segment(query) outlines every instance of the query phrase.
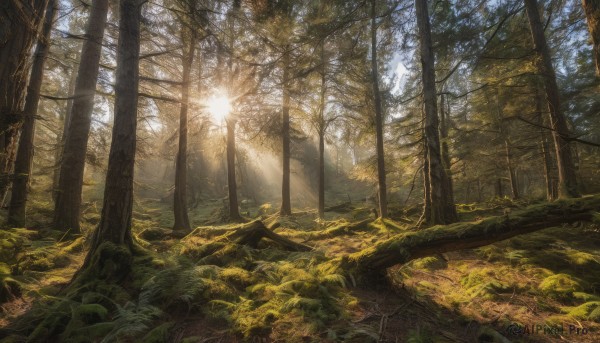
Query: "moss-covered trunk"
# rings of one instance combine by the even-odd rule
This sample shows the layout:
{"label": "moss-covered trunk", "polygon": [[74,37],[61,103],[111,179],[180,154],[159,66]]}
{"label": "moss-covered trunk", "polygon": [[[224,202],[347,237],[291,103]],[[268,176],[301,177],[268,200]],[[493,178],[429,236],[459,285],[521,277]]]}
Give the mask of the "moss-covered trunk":
{"label": "moss-covered trunk", "polygon": [[457,223],[449,225],[439,225],[424,230],[400,234],[369,248],[343,257],[332,262],[356,279],[364,281],[375,275],[383,275],[387,268],[419,258],[447,252],[480,247],[519,235],[562,224],[585,220],[591,220],[595,211],[600,211],[600,195],[577,199],[567,199],[554,202],[535,205],[498,217],[491,217],[477,222]]}

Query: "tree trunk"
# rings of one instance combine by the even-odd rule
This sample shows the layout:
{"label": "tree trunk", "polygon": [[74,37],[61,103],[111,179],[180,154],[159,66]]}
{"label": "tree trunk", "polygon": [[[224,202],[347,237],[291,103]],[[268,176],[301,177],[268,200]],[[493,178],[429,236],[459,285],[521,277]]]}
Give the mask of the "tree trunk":
{"label": "tree trunk", "polygon": [[509,174],[509,179],[511,187],[512,197],[514,199],[519,199],[520,197],[518,186],[517,178],[512,162],[512,158],[510,144],[508,140],[509,139],[505,139],[505,154],[507,162],[507,166]]}
{"label": "tree trunk", "polygon": [[83,44],[71,112],[68,116],[70,119],[67,132],[64,133],[65,141],[59,174],[59,180],[55,205],[53,225],[55,229],[79,231],[80,227],[79,220],[87,146],[90,131],[96,86],[98,76],[102,45],[109,4],[109,0],[95,0],[92,4],[91,10],[86,30],[86,39]]}
{"label": "tree trunk", "polygon": [[456,213],[454,197],[454,191],[451,168],[451,158],[448,145],[448,121],[450,117],[450,110],[449,105],[446,111],[446,103],[443,93],[440,97],[440,116],[441,120],[440,124],[441,146],[442,161],[445,173],[445,187],[447,191],[445,192],[446,198],[445,203],[447,207],[447,211],[451,213],[455,213],[456,217],[459,217]]}
{"label": "tree trunk", "polygon": [[427,4],[427,0],[415,0],[422,70],[424,113],[424,132],[427,155],[426,164],[428,162],[430,187],[430,208],[425,218],[429,224],[446,224],[457,221],[457,216],[454,204],[448,204],[449,194],[450,190],[447,188],[445,172],[441,157],[438,122],[436,87],[435,82],[435,61],[432,47],[431,32]]}
{"label": "tree trunk", "polygon": [[596,75],[600,78],[600,3],[596,0],[582,0],[582,4],[584,9],[592,42],[593,46],[593,50],[594,58],[596,69]]}
{"label": "tree trunk", "polygon": [[94,233],[90,251],[85,261],[89,261],[101,243],[108,242],[131,249],[133,244],[131,229],[133,198],[133,184],[136,143],[137,110],[139,75],[140,32],[141,4],[140,0],[120,0],[119,39],[117,49],[117,63],[115,93],[114,118],[111,147],[108,162],[103,205],[100,221]]}
{"label": "tree trunk", "polygon": [[377,164],[378,180],[379,210],[379,216],[386,219],[388,215],[387,206],[387,195],[386,176],[384,154],[384,144],[383,127],[384,115],[381,101],[381,97],[379,87],[379,75],[377,57],[377,34],[376,11],[376,0],[371,0],[371,64],[373,96],[375,111],[376,137]]}
{"label": "tree trunk", "polygon": [[534,45],[537,54],[539,58],[537,69],[543,78],[545,91],[549,109],[551,126],[553,130],[553,135],[558,169],[559,189],[559,197],[576,197],[580,196],[577,183],[577,179],[570,144],[567,139],[570,135],[566,119],[560,108],[559,92],[554,69],[552,65],[551,57],[549,48],[547,44],[536,0],[524,0],[529,22]]}
{"label": "tree trunk", "polygon": [[53,201],[56,205],[57,200],[60,175],[60,166],[62,162],[62,154],[65,146],[66,134],[68,131],[69,123],[73,105],[73,99],[77,77],[77,72],[73,69],[70,77],[68,95],[70,98],[66,104],[65,110],[59,114],[59,120],[62,124],[63,130],[56,135],[56,145],[54,159],[53,181],[52,190]]}
{"label": "tree trunk", "polygon": [[323,129],[320,129],[318,134],[319,138],[319,154],[318,169],[319,167],[318,176],[318,215],[320,219],[323,219],[325,214],[325,167],[324,154],[325,146],[324,137],[325,133]]}
{"label": "tree trunk", "polygon": [[44,67],[50,44],[50,39],[53,22],[56,11],[56,0],[50,0],[46,11],[44,23],[41,35],[39,37],[34,56],[24,109],[24,120],[19,140],[19,144],[15,164],[15,176],[13,182],[11,198],[8,216],[8,224],[17,227],[25,227],[26,206],[34,149],[35,116],[37,113],[41,87],[44,74]]}
{"label": "tree trunk", "polygon": [[280,212],[281,215],[291,215],[291,204],[290,181],[290,118],[289,114],[290,108],[290,65],[289,46],[286,46],[283,58],[283,96],[282,119],[282,196],[282,200]]}
{"label": "tree trunk", "polygon": [[48,0],[31,0],[29,1],[4,1],[0,8],[0,201],[4,201],[10,181],[16,152],[18,134],[23,118],[22,113],[25,99],[27,83],[30,74],[29,63],[31,50],[40,28]]}
{"label": "tree trunk", "polygon": [[326,67],[327,61],[325,55],[325,39],[323,39],[321,43],[321,69],[320,73],[321,75],[320,96],[318,124],[319,151],[318,172],[318,215],[320,219],[324,219],[325,209],[325,160],[324,156],[325,152],[325,133],[327,128],[327,124],[325,118],[326,96],[326,74],[327,70]]}
{"label": "tree trunk", "polygon": [[534,205],[506,216],[492,217],[477,222],[459,223],[443,226],[437,226],[427,229],[400,234],[361,251],[346,256],[328,263],[338,267],[361,283],[372,282],[385,273],[386,269],[399,264],[403,264],[415,259],[453,251],[476,248],[487,245],[519,235],[567,223],[590,220],[594,217],[594,213],[600,206],[600,196],[575,199],[566,199],[550,203]]}
{"label": "tree trunk", "polygon": [[541,127],[544,123],[542,112],[543,108],[543,100],[542,95],[538,93],[536,97],[536,105],[535,103],[536,113],[538,118],[538,122],[540,126],[540,143],[541,153],[543,161],[545,181],[546,195],[548,201],[553,201],[556,197],[555,198],[553,183],[554,175],[553,171],[554,171],[553,161],[549,152],[548,143],[544,128]]}
{"label": "tree trunk", "polygon": [[235,138],[235,127],[236,123],[234,118],[230,118],[226,120],[227,126],[227,163],[228,185],[229,213],[229,219],[232,221],[240,221],[242,218],[239,212],[237,192],[237,182],[236,177],[235,156],[236,151]]}
{"label": "tree trunk", "polygon": [[495,196],[498,198],[502,198],[503,196],[502,179],[499,177],[496,178],[495,189]]}
{"label": "tree trunk", "polygon": [[[181,93],[180,118],[179,138],[175,177],[174,200],[174,221],[173,230],[191,231],[191,226],[189,220],[187,204],[187,148],[188,126],[188,116],[190,77],[195,51],[196,39],[196,33],[189,30],[190,38],[188,43],[189,45],[182,58],[183,69]],[[188,30],[182,30],[182,41],[186,41],[185,32]]]}

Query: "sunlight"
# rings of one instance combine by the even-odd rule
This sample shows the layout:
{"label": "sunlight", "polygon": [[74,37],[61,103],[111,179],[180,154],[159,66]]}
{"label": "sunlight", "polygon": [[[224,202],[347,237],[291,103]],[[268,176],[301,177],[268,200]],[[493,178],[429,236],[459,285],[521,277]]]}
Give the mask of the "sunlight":
{"label": "sunlight", "polygon": [[207,104],[209,112],[214,120],[217,122],[221,122],[223,120],[227,118],[232,109],[231,103],[229,98],[222,94],[218,94],[213,96],[209,99]]}

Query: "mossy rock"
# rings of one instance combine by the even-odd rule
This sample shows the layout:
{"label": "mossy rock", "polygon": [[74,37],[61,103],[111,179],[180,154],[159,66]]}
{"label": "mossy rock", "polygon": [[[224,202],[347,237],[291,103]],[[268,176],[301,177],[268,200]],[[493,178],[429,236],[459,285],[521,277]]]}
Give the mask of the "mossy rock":
{"label": "mossy rock", "polygon": [[158,228],[154,227],[156,228],[147,228],[141,231],[138,235],[138,237],[147,241],[158,241],[168,239],[173,235],[173,230]]}

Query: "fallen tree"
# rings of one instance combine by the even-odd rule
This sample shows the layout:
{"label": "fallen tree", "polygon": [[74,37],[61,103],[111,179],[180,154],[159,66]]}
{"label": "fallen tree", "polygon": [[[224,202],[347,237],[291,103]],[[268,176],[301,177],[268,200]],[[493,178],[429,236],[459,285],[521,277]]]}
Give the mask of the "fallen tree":
{"label": "fallen tree", "polygon": [[306,245],[299,243],[275,233],[266,227],[264,223],[260,220],[256,220],[251,222],[239,225],[228,229],[208,230],[205,233],[198,229],[194,230],[188,237],[195,235],[213,236],[217,232],[221,234],[209,243],[202,246],[196,257],[201,258],[215,253],[231,243],[239,245],[246,245],[253,248],[257,248],[260,241],[264,238],[271,240],[278,245],[284,250],[296,252],[305,252],[314,249]]}
{"label": "fallen tree", "polygon": [[533,205],[511,213],[507,212],[502,216],[492,217],[475,222],[467,222],[436,226],[426,229],[397,235],[359,252],[347,255],[329,262],[332,266],[361,283],[379,278],[385,274],[387,268],[408,262],[415,259],[447,252],[481,247],[516,236],[559,225],[581,221],[589,221],[593,219],[596,211],[600,211],[600,195],[574,199],[564,199],[549,203]]}

